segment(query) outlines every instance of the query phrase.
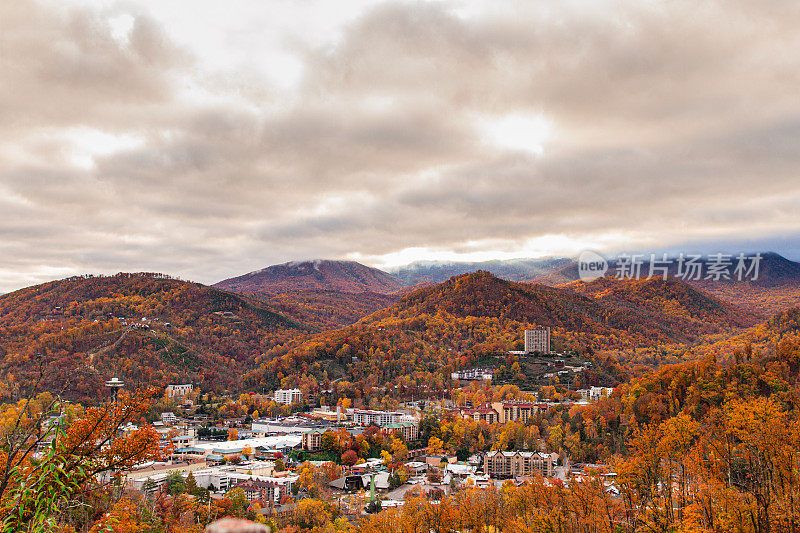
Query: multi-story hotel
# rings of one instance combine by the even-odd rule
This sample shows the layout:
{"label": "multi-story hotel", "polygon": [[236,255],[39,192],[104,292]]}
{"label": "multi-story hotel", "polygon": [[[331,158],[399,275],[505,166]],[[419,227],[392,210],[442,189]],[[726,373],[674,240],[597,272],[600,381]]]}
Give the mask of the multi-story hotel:
{"label": "multi-story hotel", "polygon": [[519,421],[524,423],[542,409],[546,409],[546,404],[507,401],[505,402],[497,402],[477,408],[462,408],[455,411],[463,417],[471,418],[477,421],[485,421],[490,424],[497,423],[505,423],[511,421]]}
{"label": "multi-story hotel", "polygon": [[309,432],[303,433],[301,439],[302,449],[309,451],[317,451],[321,450],[322,446],[321,444],[322,436],[325,433],[326,429],[314,429]]}
{"label": "multi-story hotel", "polygon": [[499,414],[499,423],[505,423],[509,421],[518,421],[525,422],[539,411],[539,405],[534,403],[508,402],[495,402],[491,404],[493,409]]}
{"label": "multi-story hotel", "polygon": [[451,380],[468,381],[492,380],[494,376],[494,371],[493,369],[481,367],[482,368],[476,368],[456,371],[451,374]]}
{"label": "multi-story hotel", "polygon": [[484,455],[484,473],[494,478],[504,478],[537,475],[548,476],[553,476],[553,458],[550,454],[528,451],[516,451],[512,452],[500,451],[491,451]]}
{"label": "multi-story hotel", "polygon": [[232,489],[239,488],[243,490],[248,501],[252,503],[257,503],[263,507],[269,507],[277,505],[283,495],[290,494],[292,484],[283,482],[281,478],[276,479],[269,481],[254,479],[249,479],[241,481],[234,485]]}
{"label": "multi-story hotel", "polygon": [[385,426],[391,424],[397,424],[403,415],[401,412],[396,412],[355,409],[353,412],[353,423],[366,426],[367,425],[374,424],[378,426]]}
{"label": "multi-story hotel", "polygon": [[534,352],[538,352],[546,354],[550,354],[550,327],[536,328],[538,329],[525,330],[524,338],[525,352],[529,353]]}
{"label": "multi-story hotel", "polygon": [[400,433],[406,442],[411,442],[419,439],[419,427],[416,421],[402,421],[395,424],[389,424],[383,427],[383,429],[389,432],[396,432]]}
{"label": "multi-story hotel", "polygon": [[460,409],[459,413],[462,417],[471,418],[477,421],[484,421],[489,424],[493,424],[499,422],[499,413],[492,408],[488,407],[482,408],[472,408]]}
{"label": "multi-story hotel", "polygon": [[276,403],[287,405],[300,402],[302,399],[302,393],[300,389],[294,388],[296,389],[280,389],[275,391],[274,399]]}
{"label": "multi-story hotel", "polygon": [[193,390],[193,384],[171,384],[166,387],[165,391],[168,398],[182,397],[189,393]]}

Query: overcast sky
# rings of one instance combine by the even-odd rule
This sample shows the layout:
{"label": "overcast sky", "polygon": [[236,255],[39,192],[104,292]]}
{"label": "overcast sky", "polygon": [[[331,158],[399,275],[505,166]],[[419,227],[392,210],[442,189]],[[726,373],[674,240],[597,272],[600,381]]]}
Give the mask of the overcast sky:
{"label": "overcast sky", "polygon": [[775,251],[800,259],[800,3],[793,1],[688,1],[384,2],[285,0],[41,1],[0,2],[0,292],[74,274],[153,270],[207,283],[292,259],[348,258],[384,268],[422,259],[484,259],[576,254],[586,248],[608,253],[625,250]]}

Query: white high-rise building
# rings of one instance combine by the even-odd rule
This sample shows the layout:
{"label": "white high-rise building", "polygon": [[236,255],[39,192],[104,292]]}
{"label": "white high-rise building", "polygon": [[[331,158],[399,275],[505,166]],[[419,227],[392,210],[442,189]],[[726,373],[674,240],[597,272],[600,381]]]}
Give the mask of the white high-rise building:
{"label": "white high-rise building", "polygon": [[525,330],[524,345],[525,343],[525,352],[529,353],[533,352],[550,353],[550,327],[544,327],[530,330]]}
{"label": "white high-rise building", "polygon": [[295,388],[293,389],[280,389],[275,391],[274,399],[276,403],[288,405],[295,403],[300,402],[302,398],[302,393],[300,389]]}

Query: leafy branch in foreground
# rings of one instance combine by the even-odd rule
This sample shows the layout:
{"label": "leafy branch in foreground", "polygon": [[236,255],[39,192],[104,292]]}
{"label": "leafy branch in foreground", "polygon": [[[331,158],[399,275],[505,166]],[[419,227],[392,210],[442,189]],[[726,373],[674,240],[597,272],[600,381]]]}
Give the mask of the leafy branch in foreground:
{"label": "leafy branch in foreground", "polygon": [[80,407],[67,404],[45,393],[6,408],[0,416],[0,523],[2,532],[21,531],[35,532],[53,530],[72,500],[98,484],[111,478],[116,471],[159,457],[159,434],[151,427],[136,428],[129,425],[149,409],[154,390],[122,392],[116,401],[81,411]]}

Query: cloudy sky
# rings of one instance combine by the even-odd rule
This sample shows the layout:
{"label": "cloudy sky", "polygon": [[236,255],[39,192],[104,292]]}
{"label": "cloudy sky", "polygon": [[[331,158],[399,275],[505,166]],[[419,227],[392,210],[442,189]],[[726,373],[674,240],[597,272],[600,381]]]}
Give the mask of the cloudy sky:
{"label": "cloudy sky", "polygon": [[348,258],[384,268],[422,259],[476,260],[632,250],[774,250],[800,260],[800,4],[794,1],[666,1],[396,2],[281,0],[28,1],[0,2],[0,292],[72,274],[154,270],[208,283],[293,258]]}

